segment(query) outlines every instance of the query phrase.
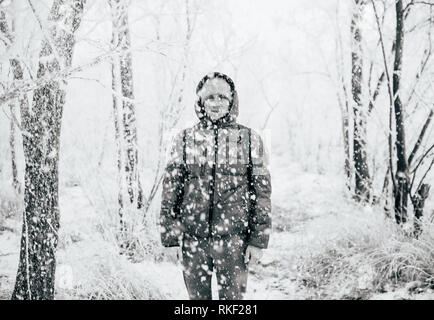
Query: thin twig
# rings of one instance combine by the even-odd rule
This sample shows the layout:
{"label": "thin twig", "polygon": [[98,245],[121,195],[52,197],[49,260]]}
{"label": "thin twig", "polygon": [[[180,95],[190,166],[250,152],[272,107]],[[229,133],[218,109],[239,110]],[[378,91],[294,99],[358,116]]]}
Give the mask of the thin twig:
{"label": "thin twig", "polygon": [[33,13],[44,36],[47,42],[50,46],[51,48],[57,63],[60,65],[61,65],[61,60],[56,48],[55,44],[54,44],[52,39],[48,32],[47,32],[43,26],[42,22],[33,5],[31,1],[32,0],[27,0],[28,3]]}
{"label": "thin twig", "polygon": [[[434,164],[434,157],[433,157],[431,162],[428,168],[425,173],[422,177],[417,187],[415,192],[417,192],[421,186],[424,180],[428,173],[431,169]],[[410,189],[410,194],[411,192],[411,187]]]}
{"label": "thin twig", "polygon": [[411,164],[411,163],[420,146],[425,134],[428,127],[432,119],[434,113],[434,109],[431,109],[431,110],[425,123],[423,127],[416,143],[408,159],[408,164],[410,168]]}
{"label": "thin twig", "polygon": [[423,162],[424,160],[428,155],[433,148],[434,150],[434,144],[423,154],[414,170],[411,172],[413,175],[412,180],[410,186],[410,192],[411,192],[415,179],[417,171],[420,166]]}

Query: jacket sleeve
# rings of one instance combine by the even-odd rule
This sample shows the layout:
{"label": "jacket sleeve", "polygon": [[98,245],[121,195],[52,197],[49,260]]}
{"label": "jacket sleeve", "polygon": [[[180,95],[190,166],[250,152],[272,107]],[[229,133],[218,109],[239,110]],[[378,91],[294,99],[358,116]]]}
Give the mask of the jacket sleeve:
{"label": "jacket sleeve", "polygon": [[249,231],[250,229],[248,244],[264,249],[267,248],[272,225],[271,222],[271,194],[272,190],[270,173],[268,167],[268,153],[267,153],[262,139],[259,134],[251,130],[251,160],[252,164],[251,177],[251,207],[249,221]]}
{"label": "jacket sleeve", "polygon": [[160,232],[162,245],[165,247],[172,247],[180,245],[180,238],[182,233],[179,209],[183,199],[185,172],[185,168],[183,158],[183,138],[184,132],[181,132],[175,137],[171,147],[169,158],[165,170],[163,181],[163,185],[160,216]]}

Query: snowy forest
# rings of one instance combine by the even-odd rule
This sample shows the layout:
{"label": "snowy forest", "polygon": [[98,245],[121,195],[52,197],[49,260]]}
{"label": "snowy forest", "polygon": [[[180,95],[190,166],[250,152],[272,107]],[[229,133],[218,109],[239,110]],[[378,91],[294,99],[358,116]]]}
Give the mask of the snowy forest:
{"label": "snowy forest", "polygon": [[[209,72],[221,72],[231,77],[237,89],[239,104],[238,122],[261,134],[268,154],[272,188],[271,201],[272,232],[260,263],[250,266],[245,299],[434,299],[434,137],[434,0],[208,0],[0,0],[0,299],[188,299],[179,261],[161,244],[159,221],[165,168],[174,138],[182,130],[199,122],[195,111],[196,85]],[[213,285],[213,299],[218,299],[217,288]]]}

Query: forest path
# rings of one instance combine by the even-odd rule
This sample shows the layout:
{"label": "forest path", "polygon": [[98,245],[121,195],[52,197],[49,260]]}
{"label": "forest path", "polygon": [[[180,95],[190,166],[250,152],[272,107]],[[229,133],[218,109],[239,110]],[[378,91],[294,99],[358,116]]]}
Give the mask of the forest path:
{"label": "forest path", "polygon": [[312,294],[305,289],[298,286],[299,277],[297,264],[317,237],[317,233],[321,228],[321,224],[332,215],[340,210],[340,203],[342,202],[341,181],[340,177],[332,177],[308,172],[295,163],[290,163],[285,159],[275,157],[271,169],[273,190],[272,195],[272,203],[273,231],[270,237],[268,249],[264,251],[264,255],[260,265],[251,266],[246,297],[248,299],[303,299],[312,298]]}
{"label": "forest path", "polygon": [[[341,178],[309,173],[287,159],[275,157],[271,165],[271,170],[273,190],[272,195],[273,213],[273,231],[270,237],[268,249],[264,250],[264,254],[261,263],[250,267],[246,294],[245,299],[303,299],[312,298],[313,294],[304,288],[298,286],[299,277],[297,264],[301,255],[306,253],[306,249],[315,241],[323,223],[341,209],[342,193],[339,192],[344,184]],[[167,281],[167,291],[172,293],[167,298],[174,299],[186,299],[186,293],[182,281],[181,271],[179,267],[167,266],[165,270],[166,278],[174,281]],[[217,299],[216,280],[214,274],[213,279],[213,298]],[[173,288],[172,292],[168,288]]]}

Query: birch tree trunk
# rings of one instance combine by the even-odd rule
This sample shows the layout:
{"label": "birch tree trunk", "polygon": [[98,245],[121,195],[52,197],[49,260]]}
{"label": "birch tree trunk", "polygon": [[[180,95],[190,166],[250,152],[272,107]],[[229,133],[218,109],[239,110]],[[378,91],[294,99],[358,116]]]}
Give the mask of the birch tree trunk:
{"label": "birch tree trunk", "polygon": [[[117,159],[117,170],[118,200],[118,211],[120,226],[120,235],[123,240],[126,230],[126,224],[124,218],[124,212],[123,187],[124,183],[123,164],[122,157],[123,153],[122,148],[122,124],[119,117],[120,112],[119,107],[119,100],[118,95],[121,95],[120,88],[119,65],[119,61],[118,57],[114,56],[111,62],[112,85],[113,113],[115,136],[115,140]],[[112,50],[116,50],[118,45],[118,33],[113,21],[111,46],[112,44]]]}
{"label": "birch tree trunk", "polygon": [[352,89],[354,122],[353,145],[353,156],[355,172],[355,191],[356,199],[363,202],[369,200],[370,194],[370,178],[367,160],[366,143],[367,120],[365,107],[362,101],[362,87],[363,71],[362,49],[360,23],[362,16],[363,4],[363,0],[354,0],[355,4],[351,24],[352,46]]}
{"label": "birch tree trunk", "polygon": [[[128,9],[129,1],[125,0],[109,0],[112,14],[112,22],[113,34],[112,43],[119,52],[118,60],[113,62],[113,66],[119,69],[119,78],[122,97],[122,107],[121,111],[122,129],[119,125],[117,130],[123,133],[121,137],[125,151],[124,173],[125,175],[128,196],[130,203],[140,209],[143,205],[143,194],[140,182],[138,166],[137,129],[135,106],[133,102],[134,98],[132,63],[131,46],[128,19]],[[115,88],[119,84],[112,83]],[[118,72],[112,72],[114,76]]]}
{"label": "birch tree trunk", "polygon": [[[24,157],[25,155],[25,183],[24,196],[25,204],[19,265],[12,299],[54,299],[54,291],[56,260],[55,254],[58,241],[59,217],[58,196],[58,164],[59,158],[61,121],[65,99],[67,79],[56,81],[52,80],[34,91],[32,109],[22,114]],[[71,65],[74,43],[74,34],[80,24],[85,0],[55,0],[50,11],[48,33],[42,44],[37,75],[38,80],[53,72],[57,72]]]}

